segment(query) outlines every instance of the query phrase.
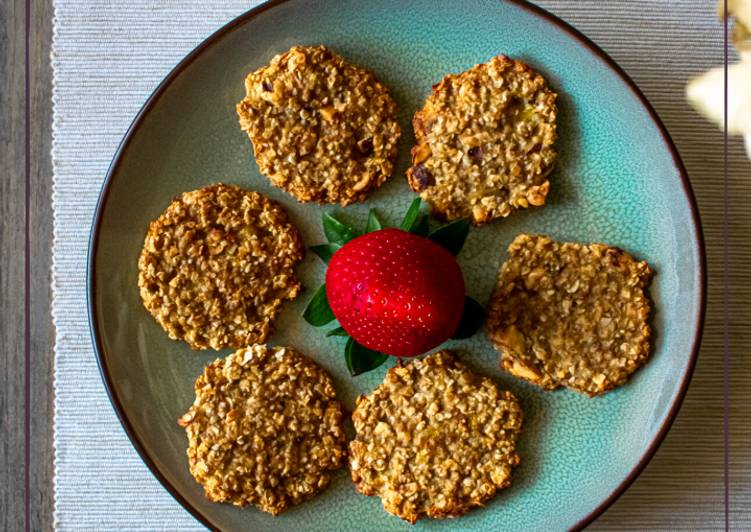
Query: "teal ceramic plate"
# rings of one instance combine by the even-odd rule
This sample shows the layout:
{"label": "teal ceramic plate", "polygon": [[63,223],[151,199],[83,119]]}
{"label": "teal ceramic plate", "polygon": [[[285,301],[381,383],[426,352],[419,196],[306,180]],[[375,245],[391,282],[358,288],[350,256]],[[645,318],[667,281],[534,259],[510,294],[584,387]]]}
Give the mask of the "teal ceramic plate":
{"label": "teal ceramic plate", "polygon": [[[134,121],[114,159],[101,195],[91,238],[88,285],[91,328],[101,371],[116,411],[141,456],[167,489],[195,516],[209,526],[225,530],[550,530],[581,527],[596,517],[627,487],[654,453],[677,412],[695,362],[704,311],[704,252],[696,207],[682,163],[661,122],[635,85],[600,49],[566,24],[528,3],[491,0],[348,0],[342,1],[290,0],[267,3],[228,24],[196,49],[161,84]],[[259,175],[246,135],[239,130],[234,108],[244,93],[243,76],[295,44],[325,44],[354,62],[374,70],[398,101],[404,134],[396,173],[365,205],[351,206],[340,212],[349,221],[362,220],[372,206],[394,223],[413,197],[403,178],[413,137],[409,119],[435,83],[448,72],[459,72],[500,52],[519,58],[543,72],[560,95],[559,156],[548,204],[472,231],[460,258],[471,296],[486,301],[509,242],[520,232],[543,232],[561,240],[602,241],[621,247],[650,262],[657,272],[650,291],[656,308],[653,321],[655,336],[652,360],[626,386],[594,400],[566,391],[546,393],[498,371],[498,357],[483,334],[453,344],[470,365],[519,395],[527,418],[519,449],[523,461],[514,474],[513,485],[483,507],[455,520],[423,520],[413,528],[382,510],[379,499],[357,495],[345,471],[340,471],[324,494],[275,518],[252,508],[240,509],[207,501],[187,470],[185,433],[175,422],[193,401],[192,382],[216,353],[191,351],[185,344],[171,341],[142,307],[136,284],[137,259],[147,226],[179,193],[219,181],[256,189],[284,204],[308,245],[323,242],[319,205],[300,205]],[[341,338],[326,338],[299,318],[312,293],[308,291],[284,309],[271,343],[294,345],[314,358],[333,375],[341,398],[351,407],[357,394],[369,392],[382,378],[386,368],[355,378],[349,378],[341,352]],[[307,288],[321,283],[325,268],[311,252],[298,271]]]}

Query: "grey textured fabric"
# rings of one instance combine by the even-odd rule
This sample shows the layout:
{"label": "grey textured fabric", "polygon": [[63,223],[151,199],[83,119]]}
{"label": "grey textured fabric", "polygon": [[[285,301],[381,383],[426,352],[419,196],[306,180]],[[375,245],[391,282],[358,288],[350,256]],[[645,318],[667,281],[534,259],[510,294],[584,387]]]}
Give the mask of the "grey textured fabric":
{"label": "grey textured fabric", "polygon": [[[84,283],[88,232],[100,187],[113,153],[132,119],[155,86],[186,53],[221,25],[259,2],[244,0],[129,0],[56,0],[52,61],[54,69],[54,121],[53,125],[54,211],[53,315],[57,333],[55,423],[56,471],[56,528],[70,530],[188,530],[202,527],[169,496],[140,461],[115,417],[97,371],[87,326]],[[661,449],[634,486],[591,528],[617,530],[715,530],[723,527],[722,418],[722,134],[688,108],[683,95],[686,79],[722,62],[722,28],[714,16],[714,3],[708,0],[652,1],[545,0],[539,4],[571,23],[600,45],[632,76],[662,116],[684,159],[699,201],[706,236],[710,275],[707,323],[698,367],[682,411]],[[751,342],[751,248],[747,243],[751,228],[751,164],[744,158],[741,142],[732,141],[730,164],[730,230],[729,280],[733,287],[729,301],[732,351],[731,466],[731,528],[751,530],[751,408],[751,357],[743,356],[742,346]]]}

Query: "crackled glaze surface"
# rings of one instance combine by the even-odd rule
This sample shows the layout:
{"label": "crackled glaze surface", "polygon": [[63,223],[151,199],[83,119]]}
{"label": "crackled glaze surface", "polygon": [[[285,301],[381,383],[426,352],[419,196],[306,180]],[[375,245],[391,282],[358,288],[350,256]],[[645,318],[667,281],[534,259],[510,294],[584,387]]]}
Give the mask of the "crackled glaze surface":
{"label": "crackled glaze surface", "polygon": [[[349,0],[338,2],[292,0],[269,8],[223,35],[181,71],[141,121],[113,171],[95,238],[92,302],[103,368],[134,436],[169,484],[215,526],[229,530],[492,530],[560,530],[576,524],[606,500],[637,465],[663,425],[689,366],[701,302],[700,250],[688,200],[667,144],[634,93],[601,59],[559,27],[518,5],[490,0],[463,2],[444,0]],[[398,104],[403,132],[395,175],[364,204],[336,210],[347,220],[364,222],[367,209],[374,206],[388,222],[396,223],[414,196],[404,178],[413,138],[409,120],[436,82],[449,72],[458,72],[501,52],[521,59],[542,72],[559,95],[559,156],[546,205],[472,231],[460,258],[470,295],[482,301],[490,295],[508,243],[520,232],[542,232],[562,241],[600,241],[620,247],[651,264],[657,272],[650,291],[655,304],[653,358],[626,386],[595,400],[565,390],[548,394],[498,371],[498,356],[483,334],[446,345],[459,350],[465,363],[491,377],[519,397],[526,416],[520,446],[521,464],[514,473],[512,486],[481,508],[455,521],[421,521],[413,528],[381,510],[379,499],[357,495],[345,471],[337,472],[328,491],[275,519],[252,508],[243,510],[207,501],[187,470],[185,433],[175,422],[193,401],[193,381],[216,354],[191,351],[185,344],[171,341],[140,305],[137,283],[137,260],[147,226],[179,193],[220,181],[259,191],[284,204],[307,245],[323,242],[319,206],[299,204],[260,175],[250,155],[248,140],[238,126],[234,108],[244,93],[243,78],[275,55],[297,43],[325,44],[349,60],[371,69],[389,87]],[[370,391],[381,381],[386,368],[352,379],[347,375],[340,338],[326,338],[299,318],[313,291],[309,290],[283,309],[271,344],[296,346],[332,373],[340,398],[350,409],[357,394]],[[309,252],[298,271],[305,287],[314,288],[323,280],[324,266]]]}

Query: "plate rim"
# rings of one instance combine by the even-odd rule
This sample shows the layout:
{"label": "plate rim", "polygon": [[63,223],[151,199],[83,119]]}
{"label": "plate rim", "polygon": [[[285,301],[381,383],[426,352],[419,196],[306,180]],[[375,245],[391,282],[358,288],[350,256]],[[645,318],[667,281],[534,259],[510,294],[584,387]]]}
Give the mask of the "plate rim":
{"label": "plate rim", "polygon": [[[705,241],[697,201],[683,161],[667,129],[654,108],[636,83],[602,48],[572,25],[543,8],[526,0],[499,0],[520,7],[545,22],[558,28],[580,44],[583,49],[599,60],[625,84],[646,111],[660,134],[672,158],[689,206],[693,232],[698,245],[699,309],[694,325],[695,333],[688,362],[681,377],[679,389],[659,429],[637,463],[621,482],[589,513],[572,526],[571,530],[582,530],[598,518],[628,489],[649,463],[664,440],[677,416],[686,394],[696,366],[704,328],[707,294],[707,274]],[[95,297],[96,288],[94,270],[103,213],[109,196],[111,182],[130,143],[145,118],[175,79],[206,50],[227,34],[248,22],[260,14],[290,0],[268,0],[232,19],[201,42],[178,63],[157,86],[147,99],[131,123],[116,150],[108,169],[97,200],[89,236],[86,266],[86,298],[89,330],[97,364],[107,395],[124,430],[136,452],[150,471],[174,499],[203,525],[213,530],[221,530],[207,516],[187,500],[162,472],[137,435],[118,396],[114,390],[114,381],[107,367],[97,317]]]}

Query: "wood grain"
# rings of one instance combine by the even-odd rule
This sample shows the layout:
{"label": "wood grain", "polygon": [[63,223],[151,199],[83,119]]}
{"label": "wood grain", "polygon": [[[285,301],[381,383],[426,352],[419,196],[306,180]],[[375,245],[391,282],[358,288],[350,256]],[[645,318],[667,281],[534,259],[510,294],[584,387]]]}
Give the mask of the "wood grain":
{"label": "wood grain", "polygon": [[[52,530],[53,484],[52,416],[53,332],[50,314],[50,278],[52,223],[50,196],[52,177],[50,154],[51,136],[51,71],[49,60],[52,25],[52,0],[31,2],[29,55],[30,59],[30,96],[27,103],[25,96],[26,71],[25,66],[25,3],[12,0],[1,0],[0,5],[0,221],[0,340],[0,356],[4,367],[0,384],[0,530]],[[29,522],[25,522],[24,458],[25,448],[24,417],[24,334],[25,158],[25,111],[27,104],[30,112],[31,186],[30,203],[30,248],[31,260],[30,307],[31,319],[30,412],[31,420]]]}
{"label": "wood grain", "polygon": [[52,173],[51,155],[52,89],[52,71],[49,58],[52,35],[52,23],[53,17],[52,0],[36,0],[31,2],[30,33],[30,138],[31,160],[30,229],[31,282],[30,291],[31,315],[31,420],[30,519],[29,528],[33,531],[51,530],[53,522],[53,472],[54,462],[52,421],[53,409],[54,331],[51,318],[51,285],[52,210],[51,203]]}
{"label": "wood grain", "polygon": [[21,530],[24,524],[24,313],[24,208],[25,202],[24,175],[24,87],[25,41],[21,30],[24,25],[24,5],[20,2],[2,2],[0,7],[0,180],[0,254],[2,261],[0,268],[0,354],[4,367],[0,383],[0,474],[4,480],[0,484],[0,508],[13,510],[0,512],[0,530]]}

